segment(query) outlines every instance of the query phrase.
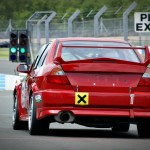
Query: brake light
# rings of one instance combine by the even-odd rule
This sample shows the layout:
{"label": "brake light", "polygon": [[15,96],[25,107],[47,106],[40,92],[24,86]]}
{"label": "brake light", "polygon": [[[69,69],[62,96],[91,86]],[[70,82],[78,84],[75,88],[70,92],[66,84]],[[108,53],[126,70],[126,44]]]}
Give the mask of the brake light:
{"label": "brake light", "polygon": [[66,85],[70,84],[69,81],[61,67],[57,67],[53,69],[52,70],[46,77],[46,79],[48,83],[61,84]]}
{"label": "brake light", "polygon": [[139,84],[137,85],[140,86],[150,86],[150,68],[147,68],[145,72],[140,80]]}

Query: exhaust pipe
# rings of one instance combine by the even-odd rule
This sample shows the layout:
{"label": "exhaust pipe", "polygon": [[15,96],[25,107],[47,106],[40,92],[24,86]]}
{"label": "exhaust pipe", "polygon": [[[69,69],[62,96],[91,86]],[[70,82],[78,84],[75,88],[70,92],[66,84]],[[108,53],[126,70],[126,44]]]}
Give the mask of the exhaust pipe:
{"label": "exhaust pipe", "polygon": [[72,112],[68,111],[61,111],[57,114],[59,115],[54,116],[54,118],[57,122],[62,123],[70,123],[74,121],[75,117]]}

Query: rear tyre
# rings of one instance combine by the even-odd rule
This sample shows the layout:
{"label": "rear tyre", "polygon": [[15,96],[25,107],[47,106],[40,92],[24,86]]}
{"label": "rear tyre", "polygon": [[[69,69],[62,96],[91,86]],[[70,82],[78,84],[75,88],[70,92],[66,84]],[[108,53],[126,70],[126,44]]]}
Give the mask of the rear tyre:
{"label": "rear tyre", "polygon": [[112,131],[117,132],[128,132],[130,127],[130,124],[128,123],[119,123],[114,125],[113,124]]}
{"label": "rear tyre", "polygon": [[12,126],[14,130],[27,130],[28,128],[28,123],[25,121],[20,121],[19,118],[19,110],[18,103],[17,94],[14,95],[13,111],[12,122]]}
{"label": "rear tyre", "polygon": [[48,133],[49,128],[49,124],[48,120],[45,119],[41,120],[37,120],[36,117],[36,108],[33,94],[32,94],[30,99],[30,103],[29,114],[28,127],[30,135],[44,134]]}
{"label": "rear tyre", "polygon": [[142,138],[150,138],[150,122],[148,122],[142,121],[144,122],[139,122],[137,125],[137,129],[139,137]]}

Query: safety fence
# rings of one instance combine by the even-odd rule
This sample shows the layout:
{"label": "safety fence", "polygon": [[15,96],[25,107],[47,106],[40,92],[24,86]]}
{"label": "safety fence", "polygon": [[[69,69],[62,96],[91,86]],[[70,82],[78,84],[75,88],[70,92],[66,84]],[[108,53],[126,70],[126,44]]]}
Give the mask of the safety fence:
{"label": "safety fence", "polygon": [[[97,30],[98,36],[98,37],[103,38],[110,38],[122,40],[124,39],[123,32],[123,19],[121,18],[101,18],[99,21],[99,29]],[[70,37],[94,37],[94,25],[93,20],[83,20],[81,21],[75,21],[73,22],[72,31],[72,36]],[[136,33],[134,30],[134,18],[132,15],[130,18],[129,16],[128,33],[128,40],[130,43],[135,45],[138,46],[150,45],[150,34],[148,33]],[[32,42],[32,47],[35,53],[36,53],[39,48],[41,45],[46,43],[45,32],[45,25],[44,23],[40,25],[40,33],[41,34],[37,35],[37,28],[36,24],[32,24],[32,32],[31,36]],[[49,32],[49,38],[68,37],[68,22],[60,23],[53,23],[53,21],[50,25]],[[37,36],[41,35],[40,36],[40,37]]]}
{"label": "safety fence", "polygon": [[[106,18],[101,18],[99,21],[99,29],[97,30],[98,36],[98,37],[105,38],[114,38],[123,40],[124,39],[123,34],[123,19],[121,18],[110,18],[104,19]],[[81,21],[75,21],[73,22],[72,33],[72,37],[93,37],[94,35],[94,25],[93,20],[83,20]],[[139,46],[150,45],[150,34],[148,33],[136,33],[134,30],[134,19],[132,15],[129,19],[128,30],[128,41],[133,44]],[[41,46],[42,45],[46,43],[45,32],[45,24],[41,24],[40,26],[39,35],[37,35],[37,26],[36,24],[32,24],[31,35],[31,45],[33,50],[35,54],[35,56],[37,52]],[[68,37],[68,22],[59,23],[53,22],[50,24],[49,31],[49,38]],[[9,30],[2,31],[2,28],[0,31],[0,39],[3,40],[9,40]]]}
{"label": "safety fence", "polygon": [[[57,13],[53,11],[39,12],[35,12],[29,19],[25,20],[7,20],[9,21],[1,20],[0,23],[0,40],[5,39],[9,40],[9,33],[11,29],[22,29],[26,28],[29,32],[30,41],[31,41],[30,45],[33,52],[36,55],[38,51],[41,46],[42,45],[46,43],[51,39],[49,38],[71,37],[95,37],[108,38],[119,39],[123,40],[124,39],[128,41],[132,44],[139,46],[150,45],[150,36],[149,32],[142,33],[138,33],[134,31],[134,13],[130,13],[133,11],[137,4],[138,3],[134,2],[125,10],[123,10],[121,17],[119,17],[109,18],[104,15],[102,15],[107,13],[107,8],[108,7],[104,6],[90,18],[86,17],[82,17],[82,19],[77,18],[80,14],[80,10],[75,11],[69,18],[65,18],[65,16],[62,16],[63,20],[57,19]],[[116,13],[118,13],[118,11],[123,7],[120,7]],[[135,10],[140,12],[142,10]],[[39,16],[42,18],[37,18],[37,16]]]}

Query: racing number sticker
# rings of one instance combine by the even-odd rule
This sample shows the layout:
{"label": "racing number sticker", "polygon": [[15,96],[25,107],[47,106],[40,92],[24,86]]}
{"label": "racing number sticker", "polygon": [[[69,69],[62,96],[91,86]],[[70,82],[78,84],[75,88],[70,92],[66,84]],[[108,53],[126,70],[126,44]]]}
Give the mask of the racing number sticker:
{"label": "racing number sticker", "polygon": [[77,92],[75,92],[75,105],[88,105],[89,103],[89,93]]}

